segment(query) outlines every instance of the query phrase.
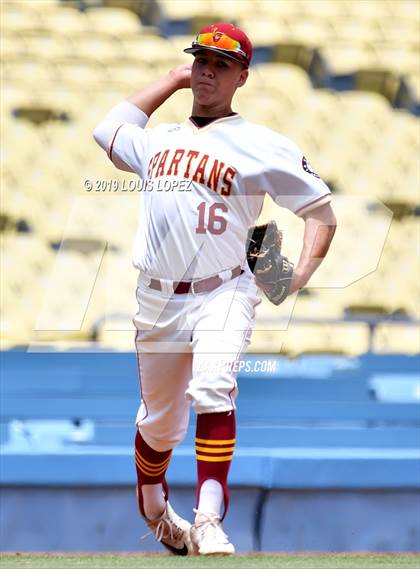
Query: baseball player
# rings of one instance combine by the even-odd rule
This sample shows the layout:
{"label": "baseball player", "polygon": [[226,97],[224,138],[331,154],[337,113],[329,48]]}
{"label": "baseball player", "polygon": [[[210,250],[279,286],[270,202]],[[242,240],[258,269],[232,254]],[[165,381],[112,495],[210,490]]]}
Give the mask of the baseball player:
{"label": "baseball player", "polygon": [[[235,402],[237,391],[235,364],[249,345],[258,299],[258,283],[275,304],[305,285],[327,252],[335,229],[335,218],[330,205],[330,190],[312,170],[300,151],[290,140],[267,128],[251,123],[231,109],[234,92],[245,85],[252,56],[252,45],[245,33],[230,23],[218,23],[204,27],[186,51],[194,56],[193,65],[181,65],[116,106],[95,129],[94,137],[117,168],[136,173],[149,184],[142,196],[141,218],[133,252],[133,261],[139,272],[137,293],[138,311],[135,316],[137,356],[142,398],[136,422],[135,455],[139,509],[158,540],[175,554],[234,554],[234,548],[221,527],[229,502],[227,477],[235,446]],[[247,260],[246,242],[249,229],[256,222],[266,193],[304,220],[305,228],[300,257],[293,272],[284,258],[274,255],[269,268],[277,267],[274,280],[264,282],[265,269],[255,277]],[[197,501],[193,525],[179,517],[171,508],[165,476],[173,449],[183,440],[188,426],[190,404],[196,413]],[[191,117],[179,124],[162,124],[152,129],[145,128],[150,115],[175,92],[184,88],[191,88],[193,97]],[[285,268],[287,274],[279,294],[277,285]]]}

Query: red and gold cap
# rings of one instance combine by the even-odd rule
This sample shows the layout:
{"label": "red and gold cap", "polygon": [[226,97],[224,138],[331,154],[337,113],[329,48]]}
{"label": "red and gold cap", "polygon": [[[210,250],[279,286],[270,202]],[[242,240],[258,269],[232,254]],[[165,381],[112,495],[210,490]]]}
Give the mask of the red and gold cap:
{"label": "red and gold cap", "polygon": [[240,62],[248,67],[251,61],[253,48],[250,40],[247,36],[241,29],[230,23],[224,22],[209,25],[201,29],[193,42],[191,47],[184,49],[184,52],[193,54],[201,50],[207,50],[215,52],[220,52],[223,56]]}

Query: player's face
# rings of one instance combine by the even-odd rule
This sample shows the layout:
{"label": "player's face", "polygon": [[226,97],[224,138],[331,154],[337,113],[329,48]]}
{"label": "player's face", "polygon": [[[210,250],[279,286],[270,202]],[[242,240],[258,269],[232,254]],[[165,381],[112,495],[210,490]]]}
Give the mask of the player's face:
{"label": "player's face", "polygon": [[236,89],[244,84],[248,76],[248,70],[243,67],[240,63],[227,58],[220,55],[204,50],[195,54],[195,59],[192,66],[191,81],[191,86],[194,96],[194,105],[199,107],[221,109],[225,106],[230,106],[231,101]]}

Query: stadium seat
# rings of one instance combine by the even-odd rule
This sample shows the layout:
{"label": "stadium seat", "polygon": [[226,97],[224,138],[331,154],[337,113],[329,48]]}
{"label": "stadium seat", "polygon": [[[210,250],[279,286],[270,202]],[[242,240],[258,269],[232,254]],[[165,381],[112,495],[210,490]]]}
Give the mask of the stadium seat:
{"label": "stadium seat", "polygon": [[414,354],[418,354],[420,351],[420,332],[417,325],[406,325],[402,324],[381,324],[376,328],[373,343],[373,351],[380,354],[391,353]]}
{"label": "stadium seat", "polygon": [[290,31],[289,27],[279,19],[276,19],[264,13],[262,14],[250,14],[239,19],[239,24],[242,29],[249,34],[252,39],[253,45],[258,47],[263,46],[270,46],[281,41],[286,34],[289,35]]}
{"label": "stadium seat", "polygon": [[74,55],[74,50],[72,44],[63,36],[59,30],[52,32],[48,30],[33,30],[27,32],[22,40],[25,46],[27,55],[40,58],[50,63],[54,58],[71,57]]}
{"label": "stadium seat", "polygon": [[346,289],[342,288],[314,288],[309,285],[306,294],[298,294],[293,311],[293,318],[313,318],[317,319],[330,318],[334,318],[338,319],[343,317],[344,313],[344,309],[346,302]]}
{"label": "stadium seat", "polygon": [[39,15],[43,28],[52,32],[50,33],[55,33],[59,30],[63,30],[66,35],[79,32],[86,32],[90,30],[91,26],[90,20],[85,14],[85,13],[73,8],[58,5],[54,8],[52,7],[49,9],[39,11]]}
{"label": "stadium seat", "polygon": [[408,85],[413,97],[416,101],[420,101],[420,73],[418,72],[414,72],[416,73],[412,73],[406,74],[405,78],[408,84]]}
{"label": "stadium seat", "polygon": [[142,27],[139,18],[131,11],[123,8],[109,7],[98,7],[96,8],[90,8],[87,12],[87,16],[91,30],[95,33],[104,33],[111,34],[118,38],[125,34],[134,33],[140,33]]}
{"label": "stadium seat", "polygon": [[33,9],[34,3],[22,2],[3,2],[1,7],[3,12],[1,13],[2,19],[2,31],[6,30],[22,36],[28,31],[42,26],[42,23],[39,18],[37,11]]}
{"label": "stadium seat", "polygon": [[306,18],[289,24],[289,29],[282,30],[281,37],[277,39],[277,41],[294,43],[298,43],[312,47],[316,47],[321,48],[325,45],[329,44],[331,32],[330,25],[319,19],[306,19]]}
{"label": "stadium seat", "polygon": [[341,354],[350,356],[365,353],[368,347],[368,329],[366,325],[362,323],[352,324],[345,323],[336,325],[316,324],[299,324],[292,321],[285,335],[285,348],[287,352],[297,355],[312,353],[330,353]]}
{"label": "stadium seat", "polygon": [[329,23],[335,20],[348,15],[348,8],[345,1],[337,2],[333,0],[315,0],[317,1],[310,0],[302,1],[302,0],[296,4],[302,12],[305,18],[315,21]]}
{"label": "stadium seat", "polygon": [[22,57],[28,54],[26,42],[23,38],[16,34],[11,33],[6,29],[2,31],[2,37],[1,48],[0,52],[2,61],[6,61],[10,58],[14,59]]}
{"label": "stadium seat", "polygon": [[[371,21],[368,19],[354,18],[346,17],[335,19],[333,23],[333,29],[331,37],[331,42],[345,42],[350,45],[354,44],[358,45],[374,43],[377,40],[380,33],[375,21]],[[354,4],[356,11],[358,6]]]}
{"label": "stadium seat", "polygon": [[388,0],[387,4],[391,13],[394,18],[409,21],[414,23],[418,25],[420,24],[420,12],[418,4],[415,0],[400,0],[399,2],[395,2],[392,0]]}
{"label": "stadium seat", "polygon": [[177,55],[181,58],[183,63],[191,63],[192,59],[191,55],[183,52],[184,49],[191,46],[192,39],[191,35],[174,35],[169,37],[167,41],[169,42],[171,47],[170,52],[171,50],[171,56]]}
{"label": "stadium seat", "polygon": [[255,16],[256,12],[259,13],[259,4],[252,0],[241,0],[239,3],[235,0],[224,0],[221,2],[218,0],[210,0],[210,2],[206,3],[214,13],[219,15],[223,21],[231,21],[234,16],[235,21],[248,16]]}
{"label": "stadium seat", "polygon": [[4,67],[3,81],[10,82],[15,85],[21,85],[29,83],[40,83],[52,82],[55,78],[54,68],[48,63],[40,60],[34,56],[35,57],[30,56],[26,57],[21,57],[14,59],[10,58],[5,62]]}
{"label": "stadium seat", "polygon": [[97,259],[91,256],[86,257],[78,253],[64,250],[58,252],[55,262],[48,274],[48,279],[45,288],[45,294],[39,312],[35,329],[43,332],[42,336],[54,338],[57,334],[62,338],[66,336],[84,338],[88,337],[90,323],[97,315],[103,300],[103,293],[96,284],[97,271],[99,266]]}
{"label": "stadium seat", "polygon": [[376,60],[376,56],[373,52],[369,52],[365,47],[359,45],[350,42],[344,46],[342,42],[332,43],[323,47],[322,52],[328,66],[329,71],[331,75],[345,75],[353,73],[357,70],[367,68],[375,65]]}
{"label": "stadium seat", "polygon": [[250,344],[247,351],[248,353],[265,354],[265,353],[272,354],[276,354],[285,356],[289,355],[284,346],[285,331],[265,330],[258,325],[253,331]]}
{"label": "stadium seat", "polygon": [[73,56],[79,58],[89,60],[106,64],[110,60],[114,60],[119,59],[120,63],[127,54],[123,50],[121,42],[97,33],[90,34],[79,34],[79,37],[73,39],[71,50]]}
{"label": "stadium seat", "polygon": [[[162,14],[164,19],[171,20],[188,20],[195,16],[199,16],[202,14],[203,6],[202,4],[189,1],[191,0],[180,0],[174,3],[173,0],[160,0],[159,4],[162,10]],[[206,4],[206,9],[208,12],[208,8]]]}
{"label": "stadium seat", "polygon": [[379,45],[376,54],[377,66],[383,69],[393,71],[398,75],[405,74],[409,74],[418,72],[419,66],[419,56],[418,51],[408,51],[404,46],[397,46],[390,48],[391,47],[386,48]]}
{"label": "stadium seat", "polygon": [[89,86],[93,86],[105,79],[105,68],[99,63],[94,62],[88,59],[66,58],[64,59],[57,59],[54,61],[60,81],[67,85],[79,86],[85,88],[89,88]]}

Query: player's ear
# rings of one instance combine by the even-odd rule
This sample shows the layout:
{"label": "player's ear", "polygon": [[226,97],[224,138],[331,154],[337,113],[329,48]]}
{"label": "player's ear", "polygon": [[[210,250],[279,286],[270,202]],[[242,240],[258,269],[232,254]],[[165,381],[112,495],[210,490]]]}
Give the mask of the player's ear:
{"label": "player's ear", "polygon": [[248,78],[249,72],[248,68],[243,68],[241,71],[237,84],[237,86],[238,88],[243,86]]}

